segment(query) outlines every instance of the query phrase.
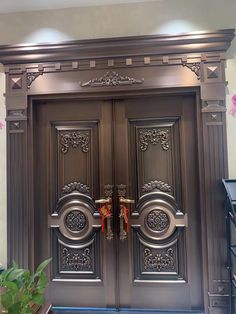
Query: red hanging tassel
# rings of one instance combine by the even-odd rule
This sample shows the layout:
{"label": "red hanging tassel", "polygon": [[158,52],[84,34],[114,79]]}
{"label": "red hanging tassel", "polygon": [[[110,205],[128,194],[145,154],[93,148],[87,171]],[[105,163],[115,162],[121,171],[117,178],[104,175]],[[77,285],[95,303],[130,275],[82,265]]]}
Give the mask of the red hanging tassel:
{"label": "red hanging tassel", "polygon": [[108,204],[106,204],[102,206],[99,210],[99,212],[102,218],[102,231],[104,234],[105,228],[105,222],[106,218],[111,217],[111,206]]}
{"label": "red hanging tassel", "polygon": [[126,228],[126,232],[130,231],[129,230],[129,212],[128,208],[123,205],[121,205],[122,214],[124,219]]}

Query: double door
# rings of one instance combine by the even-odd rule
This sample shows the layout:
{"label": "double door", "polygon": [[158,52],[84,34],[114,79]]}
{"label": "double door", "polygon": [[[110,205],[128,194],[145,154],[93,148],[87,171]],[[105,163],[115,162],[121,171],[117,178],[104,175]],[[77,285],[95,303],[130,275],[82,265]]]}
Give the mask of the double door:
{"label": "double door", "polygon": [[136,309],[199,310],[203,307],[202,288],[200,221],[200,211],[198,197],[198,180],[196,115],[195,98],[190,95],[145,97],[114,100],[61,100],[40,103],[36,106],[34,121],[35,126],[34,149],[35,170],[34,177],[35,199],[35,261],[38,262],[50,256],[53,258],[50,271],[50,280],[48,296],[55,306],[61,307]]}

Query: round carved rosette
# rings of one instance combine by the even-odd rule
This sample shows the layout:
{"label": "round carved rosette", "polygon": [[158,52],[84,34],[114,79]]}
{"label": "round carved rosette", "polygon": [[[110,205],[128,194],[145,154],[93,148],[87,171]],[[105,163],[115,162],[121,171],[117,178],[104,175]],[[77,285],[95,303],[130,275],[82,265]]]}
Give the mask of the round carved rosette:
{"label": "round carved rosette", "polygon": [[146,224],[150,230],[157,232],[162,232],[168,229],[170,224],[170,220],[168,215],[162,210],[158,209],[156,209],[149,212],[146,219]]}
{"label": "round carved rosette", "polygon": [[83,230],[86,226],[87,222],[87,219],[85,215],[82,211],[78,210],[71,210],[65,217],[65,225],[68,230],[72,232],[79,232]]}

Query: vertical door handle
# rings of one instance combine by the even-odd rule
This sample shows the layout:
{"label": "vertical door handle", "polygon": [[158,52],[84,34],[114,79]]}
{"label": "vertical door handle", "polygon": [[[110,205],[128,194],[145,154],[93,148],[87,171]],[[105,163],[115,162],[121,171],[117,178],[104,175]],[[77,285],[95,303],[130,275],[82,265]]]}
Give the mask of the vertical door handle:
{"label": "vertical door handle", "polygon": [[95,199],[95,204],[101,204],[101,207],[99,208],[99,212],[101,216],[102,220],[102,231],[105,235],[106,239],[109,240],[113,239],[112,222],[112,202],[113,186],[109,185],[105,186],[105,193],[107,197],[96,200]]}
{"label": "vertical door handle", "polygon": [[127,206],[127,205],[136,203],[135,202],[134,200],[125,198],[126,197],[121,196],[120,198],[119,196],[119,201],[120,211],[119,215],[120,223],[120,231],[119,236],[120,240],[124,240],[128,237],[127,236],[129,229],[129,216],[130,214],[129,209]]}

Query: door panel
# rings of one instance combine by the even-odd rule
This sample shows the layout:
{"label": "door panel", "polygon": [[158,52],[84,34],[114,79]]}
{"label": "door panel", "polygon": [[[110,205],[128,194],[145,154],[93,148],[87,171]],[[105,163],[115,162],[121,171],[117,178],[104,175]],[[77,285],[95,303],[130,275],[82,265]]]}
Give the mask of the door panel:
{"label": "door panel", "polygon": [[[119,243],[119,268],[120,294],[120,307],[171,309],[202,309],[201,260],[196,261],[196,256],[201,256],[200,245],[200,229],[199,204],[196,198],[197,192],[197,160],[195,114],[194,98],[190,96],[177,97],[165,97],[130,99],[118,101],[115,107],[115,124],[116,184],[122,184],[126,186],[126,196],[135,200],[135,206],[129,206],[131,227],[126,240]],[[126,139],[122,147],[122,152],[119,151],[121,139]]]}
{"label": "door panel", "polygon": [[51,280],[48,298],[57,306],[114,306],[115,300],[114,282],[115,268],[113,246],[101,235],[101,218],[95,204],[94,200],[105,196],[107,192],[107,185],[112,182],[112,175],[111,152],[112,148],[111,129],[111,107],[110,102],[81,102],[49,103],[38,105],[35,118],[36,128],[35,140],[36,144],[35,158],[37,161],[36,176],[39,180],[36,185],[35,194],[36,213],[35,217],[36,235],[39,244],[36,248],[36,258],[38,262],[48,256],[53,256],[50,278]]}

